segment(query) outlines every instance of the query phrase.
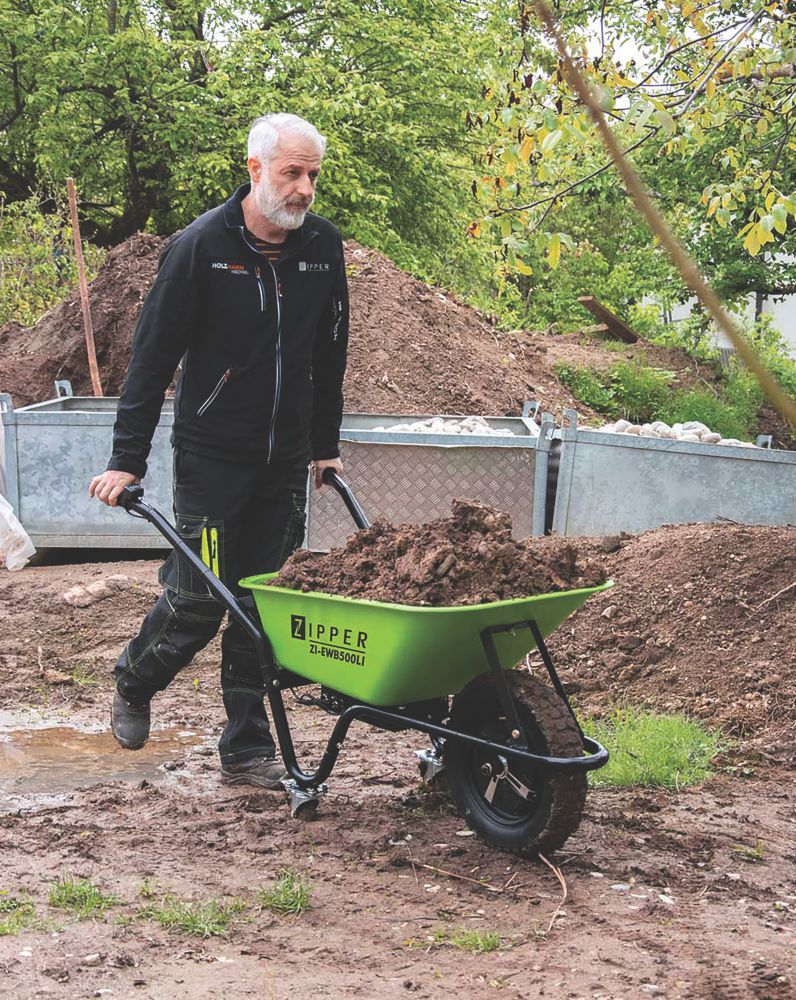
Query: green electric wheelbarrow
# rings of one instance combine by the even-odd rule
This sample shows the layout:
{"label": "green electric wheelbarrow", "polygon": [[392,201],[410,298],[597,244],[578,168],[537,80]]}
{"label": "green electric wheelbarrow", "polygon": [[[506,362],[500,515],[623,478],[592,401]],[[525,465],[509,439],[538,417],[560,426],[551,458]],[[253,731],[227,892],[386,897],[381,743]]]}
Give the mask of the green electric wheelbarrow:
{"label": "green electric wheelbarrow", "polygon": [[[314,814],[352,722],[359,720],[389,731],[416,730],[429,736],[430,748],[416,752],[422,777],[447,789],[468,826],[483,840],[500,849],[531,855],[559,848],[578,827],[586,800],[587,772],[607,764],[608,750],[583,733],[565,693],[543,639],[593,594],[612,584],[469,606],[420,607],[296,591],[275,585],[276,572],[247,578],[239,584],[251,591],[259,618],[216,577],[161,513],[144,501],[141,486],[126,487],[117,503],[131,514],[147,519],[202,577],[210,592],[249,635],[257,654],[287,777],[284,782],[294,818]],[[299,767],[282,692],[320,684],[320,694],[298,694],[299,700],[338,716],[319,764],[311,773]],[[368,527],[367,519],[344,481],[330,469],[323,478],[338,491],[358,527]],[[537,648],[551,683],[542,683],[523,669],[511,669]]]}

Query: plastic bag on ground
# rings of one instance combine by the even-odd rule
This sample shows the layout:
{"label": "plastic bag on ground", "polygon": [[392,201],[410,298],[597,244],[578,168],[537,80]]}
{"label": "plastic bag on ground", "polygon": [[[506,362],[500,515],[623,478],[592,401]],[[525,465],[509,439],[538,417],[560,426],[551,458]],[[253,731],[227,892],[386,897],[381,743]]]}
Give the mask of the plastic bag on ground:
{"label": "plastic bag on ground", "polygon": [[11,571],[22,569],[36,550],[34,545],[17,518],[10,503],[0,494],[0,566],[5,566]]}

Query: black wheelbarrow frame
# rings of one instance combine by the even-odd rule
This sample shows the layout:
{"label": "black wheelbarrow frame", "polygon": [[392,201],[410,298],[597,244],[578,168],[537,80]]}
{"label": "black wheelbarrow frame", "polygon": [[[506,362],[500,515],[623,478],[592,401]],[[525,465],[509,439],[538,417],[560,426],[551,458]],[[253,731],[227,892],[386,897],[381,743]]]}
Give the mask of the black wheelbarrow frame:
{"label": "black wheelbarrow frame", "polygon": [[[511,736],[505,743],[488,740],[420,715],[427,703],[386,708],[358,702],[342,696],[345,704],[333,728],[321,760],[314,771],[305,771],[299,765],[285,708],[282,691],[316,683],[298,674],[280,667],[273,656],[270,643],[261,623],[250,615],[243,604],[190,548],[163,514],[145,501],[143,488],[137,485],[124,487],[117,504],[130,514],[148,520],[201,577],[210,592],[251,639],[259,662],[284,765],[290,779],[283,782],[290,797],[293,816],[312,811],[336,762],[351,724],[358,720],[388,730],[413,729],[430,736],[434,752],[417,752],[427,778],[442,768],[441,749],[446,741],[458,741],[497,755],[502,759],[553,771],[584,772],[600,768],[607,763],[609,755],[605,747],[584,734],[562,685],[537,623],[531,618],[510,624],[487,627],[479,633],[485,657]],[[527,627],[532,634],[554,689],[565,705],[580,735],[584,752],[577,756],[552,756],[531,752],[528,748],[528,739],[495,649],[494,636],[502,632],[512,632]],[[368,520],[347,484],[332,470],[326,469],[323,480],[338,491],[358,528],[369,527]]]}

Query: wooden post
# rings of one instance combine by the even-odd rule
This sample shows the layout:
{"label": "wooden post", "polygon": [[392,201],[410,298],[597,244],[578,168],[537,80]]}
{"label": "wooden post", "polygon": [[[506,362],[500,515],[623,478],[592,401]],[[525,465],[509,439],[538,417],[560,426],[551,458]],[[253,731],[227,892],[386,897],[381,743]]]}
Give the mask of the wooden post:
{"label": "wooden post", "polygon": [[101,384],[97,362],[87,286],[77,210],[76,192],[73,178],[69,177],[66,181],[76,258],[78,270],[79,288],[84,325],[89,367],[94,395],[100,397],[104,396]]}

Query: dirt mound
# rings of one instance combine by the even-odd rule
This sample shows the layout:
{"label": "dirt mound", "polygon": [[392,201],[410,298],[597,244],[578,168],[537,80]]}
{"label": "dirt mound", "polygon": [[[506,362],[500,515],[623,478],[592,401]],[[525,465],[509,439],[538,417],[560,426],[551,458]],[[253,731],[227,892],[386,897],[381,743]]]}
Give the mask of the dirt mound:
{"label": "dirt mound", "polygon": [[[409,414],[463,413],[468,414],[519,415],[524,400],[539,399],[544,409],[559,413],[565,408],[576,406],[576,400],[554,375],[553,364],[560,358],[555,348],[570,338],[548,338],[543,334],[501,333],[484,314],[457,301],[456,297],[413,278],[377,252],[350,242],[345,248],[351,295],[351,345],[345,385],[346,409],[353,412]],[[592,413],[579,406],[581,413]]]}
{"label": "dirt mound", "polygon": [[550,641],[577,698],[588,707],[606,708],[611,703],[649,704],[657,709],[683,711],[717,725],[734,737],[753,737],[755,748],[779,754],[789,753],[796,730],[796,553],[796,527],[705,525],[666,526],[640,536],[614,539],[617,551],[609,557],[609,571],[617,586],[591,599]]}
{"label": "dirt mound", "polygon": [[[450,413],[517,415],[524,400],[537,398],[545,409],[560,414],[564,407],[576,406],[574,396],[556,379],[555,362],[596,366],[612,364],[620,357],[645,357],[647,363],[676,370],[679,385],[689,386],[695,377],[692,364],[683,352],[672,349],[633,346],[621,351],[606,351],[600,342],[583,336],[524,332],[500,333],[486,316],[405,273],[380,254],[351,242],[345,246],[352,307],[350,358],[345,387],[347,411],[403,414]],[[28,330],[13,322],[0,329],[0,391],[10,392],[17,407],[52,397],[54,379],[69,378],[76,394],[91,394],[79,298],[76,291]],[[89,290],[99,367],[106,395],[120,394],[135,326],[144,297],[154,277],[164,239],[140,233],[112,250]],[[587,407],[577,404],[581,417],[597,417]]]}
{"label": "dirt mound", "polygon": [[[25,329],[13,323],[0,328],[0,390],[11,393],[16,407],[54,397],[53,381],[57,379],[69,379],[76,395],[93,395],[87,362],[82,315],[78,291],[74,290],[66,299],[48,313],[33,328]],[[105,395],[118,395],[126,369],[135,326],[142,304],[155,275],[159,253],[165,240],[152,235],[138,234],[112,250],[89,289],[92,320],[99,369]]]}
{"label": "dirt mound", "polygon": [[581,556],[575,543],[553,538],[531,538],[517,543],[511,536],[511,517],[477,502],[457,500],[450,517],[418,525],[394,525],[380,521],[354,535],[343,548],[322,554],[301,550],[293,555],[280,572],[278,582],[289,588],[405,604],[437,606],[477,604],[600,584],[607,575],[597,559]]}

